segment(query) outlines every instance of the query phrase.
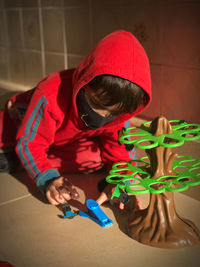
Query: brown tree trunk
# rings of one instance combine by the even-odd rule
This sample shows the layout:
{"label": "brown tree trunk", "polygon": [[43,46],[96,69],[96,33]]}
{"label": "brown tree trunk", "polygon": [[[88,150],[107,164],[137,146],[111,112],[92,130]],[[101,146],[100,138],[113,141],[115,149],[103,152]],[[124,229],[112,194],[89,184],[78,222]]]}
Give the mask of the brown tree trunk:
{"label": "brown tree trunk", "polygon": [[[165,192],[160,194],[150,194],[150,201],[149,205],[146,209],[142,210],[133,211],[129,219],[128,232],[131,238],[148,245],[165,248],[176,248],[193,245],[200,241],[200,232],[196,226],[191,221],[181,218],[177,213],[175,209],[173,192]],[[158,178],[162,175],[170,175],[171,177],[166,179],[173,180],[174,173],[172,168],[173,162],[177,155],[171,152],[171,148],[166,148],[158,146],[157,147],[146,151],[150,160],[150,168],[147,170],[151,173],[152,179]],[[172,133],[172,128],[168,121],[163,117],[160,117],[153,121],[150,128],[152,133],[156,136],[166,133]],[[161,184],[154,188],[161,188]]]}

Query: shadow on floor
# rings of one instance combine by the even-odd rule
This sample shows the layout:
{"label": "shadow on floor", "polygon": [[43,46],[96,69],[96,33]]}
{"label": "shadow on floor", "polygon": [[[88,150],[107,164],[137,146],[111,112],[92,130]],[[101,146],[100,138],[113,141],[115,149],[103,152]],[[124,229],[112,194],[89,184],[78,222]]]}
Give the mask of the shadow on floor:
{"label": "shadow on floor", "polygon": [[[92,199],[96,200],[100,193],[98,189],[98,184],[105,178],[106,174],[104,172],[99,174],[87,174],[89,175],[81,174],[65,174],[68,178],[71,183],[79,190],[84,191],[84,199],[78,200],[71,199],[73,200],[68,201],[73,211],[81,210],[87,212],[86,201],[88,199]],[[119,228],[123,233],[127,235],[126,226],[127,228],[128,218],[130,213],[136,206],[136,200],[135,196],[131,196],[130,201],[127,205],[125,210],[120,210],[117,204],[112,205],[107,202],[102,206],[112,210],[113,213]],[[28,175],[25,171],[21,169],[12,174],[13,177],[26,186],[30,194],[37,199],[45,204],[49,204],[46,198],[40,191],[37,187],[31,180]],[[58,216],[62,214],[61,205],[57,206],[58,210]]]}
{"label": "shadow on floor", "polygon": [[25,185],[31,195],[36,198],[42,202],[46,204],[48,204],[48,202],[45,196],[43,196],[43,195],[38,188],[31,180],[25,170],[21,169],[11,174],[16,180],[17,180],[21,183]]}

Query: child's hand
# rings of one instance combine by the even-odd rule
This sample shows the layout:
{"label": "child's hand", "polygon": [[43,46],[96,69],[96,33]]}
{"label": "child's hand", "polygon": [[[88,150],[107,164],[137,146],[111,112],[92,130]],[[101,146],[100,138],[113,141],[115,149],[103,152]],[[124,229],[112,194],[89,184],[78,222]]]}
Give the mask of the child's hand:
{"label": "child's hand", "polygon": [[49,183],[46,189],[46,196],[51,205],[56,205],[62,204],[64,203],[72,198],[77,199],[79,196],[78,192],[76,190],[66,177],[60,177],[53,180],[53,181]]}
{"label": "child's hand", "polygon": [[[110,185],[107,185],[102,193],[101,193],[99,197],[96,201],[99,205],[103,204],[105,202],[109,201],[111,197],[113,188],[116,186],[112,184],[108,184]],[[120,203],[118,199],[117,198],[116,202],[119,203],[119,208],[123,210],[125,206],[121,201]]]}

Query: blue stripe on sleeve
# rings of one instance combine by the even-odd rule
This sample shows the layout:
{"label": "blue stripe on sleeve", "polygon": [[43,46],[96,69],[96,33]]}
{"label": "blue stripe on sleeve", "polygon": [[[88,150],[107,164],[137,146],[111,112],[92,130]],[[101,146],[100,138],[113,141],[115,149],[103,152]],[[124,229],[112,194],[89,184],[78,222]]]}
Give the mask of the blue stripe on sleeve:
{"label": "blue stripe on sleeve", "polygon": [[[38,102],[35,107],[27,123],[25,130],[25,134],[19,141],[17,147],[18,147],[19,155],[21,159],[26,167],[26,168],[34,178],[35,180],[36,176],[34,172],[33,172],[31,168],[32,167],[37,174],[37,175],[41,173],[40,172],[36,165],[34,161],[31,153],[28,148],[28,142],[33,140],[34,139],[43,114],[44,108],[48,101],[44,101],[45,97],[43,96]],[[23,149],[22,143],[24,140],[24,151],[28,159],[28,161],[27,160],[22,153]],[[31,126],[35,118],[36,117],[36,119],[32,128],[31,130]],[[31,131],[31,134],[29,138],[30,139],[25,140],[29,135]],[[29,166],[28,162],[29,161],[31,165],[31,167]]]}

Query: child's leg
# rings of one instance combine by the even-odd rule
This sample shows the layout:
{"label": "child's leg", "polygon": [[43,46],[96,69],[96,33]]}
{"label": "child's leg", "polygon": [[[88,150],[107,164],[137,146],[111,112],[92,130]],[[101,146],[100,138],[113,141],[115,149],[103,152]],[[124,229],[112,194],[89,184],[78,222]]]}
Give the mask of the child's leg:
{"label": "child's leg", "polygon": [[5,105],[4,110],[0,111],[0,172],[13,172],[20,163],[17,156],[15,152],[16,141],[16,137],[17,131],[20,125],[29,103],[32,95],[34,91],[34,89],[17,94],[10,98]]}
{"label": "child's leg", "polygon": [[16,144],[16,139],[17,127],[13,120],[10,118],[7,106],[5,106],[4,111],[3,109],[0,113],[0,148],[6,149],[12,148],[10,147],[14,148]]}
{"label": "child's leg", "polygon": [[17,129],[13,122],[10,118],[8,114],[8,110],[5,108],[4,110],[0,112],[0,172],[8,172],[10,173],[15,171],[19,162],[18,158],[15,152],[16,134]]}
{"label": "child's leg", "polygon": [[12,173],[16,170],[20,163],[18,158],[14,150],[14,149],[12,150],[8,150],[6,151],[0,150],[0,172],[5,172]]}
{"label": "child's leg", "polygon": [[15,152],[17,130],[21,122],[21,120],[15,115],[17,115],[17,111],[13,104],[16,97],[14,96],[9,100],[7,102],[4,108],[0,113],[0,172],[7,172],[11,173],[15,171],[20,163],[20,162]]}

